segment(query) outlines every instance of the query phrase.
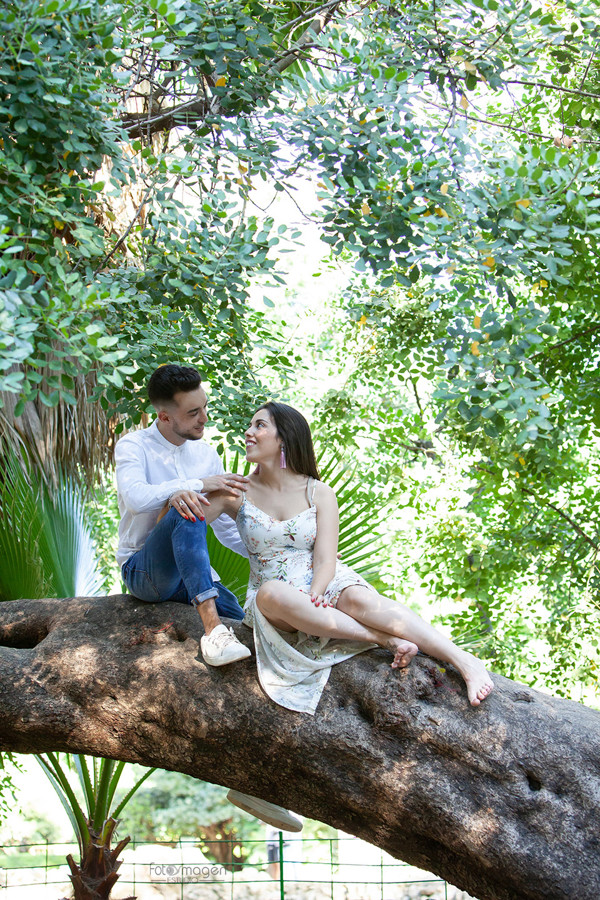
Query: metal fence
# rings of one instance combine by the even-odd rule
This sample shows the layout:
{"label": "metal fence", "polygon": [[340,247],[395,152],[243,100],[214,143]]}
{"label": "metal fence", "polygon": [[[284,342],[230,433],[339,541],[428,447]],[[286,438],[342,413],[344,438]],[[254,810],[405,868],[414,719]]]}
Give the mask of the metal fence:
{"label": "metal fence", "polygon": [[[136,894],[139,900],[241,900],[361,900],[411,900],[422,897],[432,900],[468,900],[469,896],[440,879],[396,860],[377,848],[349,836],[323,839],[313,839],[273,832],[271,839],[247,841],[207,841],[201,843],[219,863],[211,861],[199,848],[197,839],[190,838],[163,844],[132,841],[120,856],[123,861],[118,882],[112,893],[114,900]],[[0,900],[60,900],[70,894],[71,887],[66,857],[69,852],[78,861],[79,855],[76,844],[39,843],[0,846]]]}

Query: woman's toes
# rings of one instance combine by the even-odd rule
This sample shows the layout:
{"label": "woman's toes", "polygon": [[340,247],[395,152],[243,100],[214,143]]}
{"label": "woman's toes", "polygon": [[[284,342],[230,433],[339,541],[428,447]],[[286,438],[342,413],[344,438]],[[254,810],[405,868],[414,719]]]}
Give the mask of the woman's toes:
{"label": "woman's toes", "polygon": [[394,654],[394,659],[390,666],[393,668],[404,668],[408,666],[414,656],[418,653],[418,649],[417,645],[409,641],[400,641],[391,649]]}
{"label": "woman's toes", "polygon": [[482,682],[482,676],[473,678],[466,679],[469,700],[472,706],[477,706],[493,691],[493,683],[486,672]]}

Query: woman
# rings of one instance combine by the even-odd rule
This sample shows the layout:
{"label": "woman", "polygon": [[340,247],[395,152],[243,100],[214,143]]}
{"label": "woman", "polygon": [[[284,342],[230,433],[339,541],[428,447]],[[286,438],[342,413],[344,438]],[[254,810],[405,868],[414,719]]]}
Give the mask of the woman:
{"label": "woman", "polygon": [[244,622],[254,628],[259,679],[268,696],[290,709],[314,713],[332,665],[376,645],[393,652],[392,668],[407,666],[418,650],[455,666],[465,679],[470,703],[476,707],[491,691],[494,685],[482,662],[456,646],[404,605],[379,595],[359,575],[337,560],[338,530],[338,508],[334,491],[319,480],[310,430],[302,414],[285,404],[269,402],[257,410],[246,433],[246,458],[257,465],[243,498],[212,494],[205,518],[210,522],[224,511],[234,518],[250,556],[251,571]]}

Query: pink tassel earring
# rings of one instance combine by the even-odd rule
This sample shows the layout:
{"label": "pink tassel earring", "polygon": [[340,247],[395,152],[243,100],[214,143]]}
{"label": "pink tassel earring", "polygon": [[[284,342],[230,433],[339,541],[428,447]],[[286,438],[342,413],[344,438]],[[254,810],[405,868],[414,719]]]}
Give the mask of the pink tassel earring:
{"label": "pink tassel earring", "polygon": [[281,446],[280,463],[280,467],[281,469],[285,469],[287,467],[286,460],[285,448],[283,444]]}

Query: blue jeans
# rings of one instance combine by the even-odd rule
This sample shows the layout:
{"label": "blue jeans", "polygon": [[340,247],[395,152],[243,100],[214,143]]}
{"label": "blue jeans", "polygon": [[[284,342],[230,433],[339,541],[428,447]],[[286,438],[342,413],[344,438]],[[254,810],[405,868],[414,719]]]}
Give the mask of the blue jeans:
{"label": "blue jeans", "polygon": [[206,541],[206,521],[198,519],[194,522],[184,519],[172,508],[149,534],[143,547],[131,556],[122,567],[122,577],[129,592],[136,598],[146,602],[159,602],[170,601],[196,605],[210,598],[214,598],[217,611],[221,616],[237,619],[244,618],[244,612],[234,595],[221,584],[213,582]]}

